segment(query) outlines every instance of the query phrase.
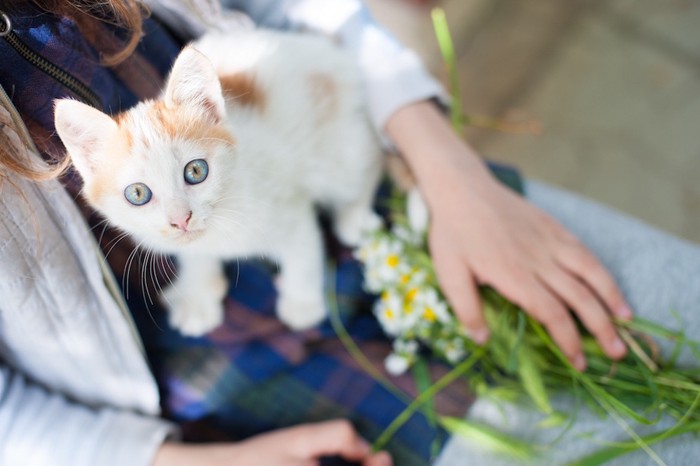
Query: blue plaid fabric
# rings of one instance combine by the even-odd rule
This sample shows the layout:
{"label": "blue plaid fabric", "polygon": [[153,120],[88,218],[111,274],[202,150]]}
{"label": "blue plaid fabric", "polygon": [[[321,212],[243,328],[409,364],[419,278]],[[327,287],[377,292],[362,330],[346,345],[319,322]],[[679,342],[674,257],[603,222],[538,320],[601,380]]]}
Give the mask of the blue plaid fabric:
{"label": "blue plaid fabric", "polygon": [[[182,424],[186,439],[197,441],[241,439],[264,431],[305,422],[341,417],[350,418],[363,435],[372,441],[406,406],[404,399],[398,398],[367,374],[348,353],[328,322],[306,332],[292,333],[275,318],[276,291],[273,285],[274,270],[261,262],[233,262],[226,266],[231,285],[226,300],[226,323],[203,338],[186,338],[168,327],[165,311],[156,304],[156,282],[167,283],[170,268],[157,259],[155,276],[140,276],[141,266],[137,263],[125,274],[133,245],[127,241],[116,242],[117,234],[105,227],[96,227],[102,219],[79,200],[80,179],[70,174],[65,179],[66,189],[73,193],[105,252],[116,276],[121,282],[159,384],[164,414]],[[145,35],[134,55],[116,68],[101,67],[99,50],[113,50],[121,41],[120,31],[102,24],[82,29],[72,20],[36,10],[29,2],[20,2],[7,12],[12,20],[14,34],[29,48],[92,89],[102,110],[114,113],[130,108],[140,100],[156,96],[181,45],[155,18],[145,20]],[[53,99],[64,97],[80,98],[21,56],[8,41],[0,39],[0,81],[23,117],[37,145],[47,158],[62,158],[63,150],[53,128]],[[362,270],[349,251],[340,246],[331,235],[326,234],[329,263],[326,284],[348,331],[367,357],[380,371],[391,346],[370,311],[373,299],[362,290]],[[427,465],[437,450],[434,445],[446,436],[421,414],[416,414],[401,428],[388,446],[398,466]],[[444,391],[436,401],[436,409],[443,414],[463,415],[470,401],[465,384],[456,384]],[[416,396],[416,387],[410,376],[391,379],[408,397]],[[513,171],[499,168],[496,172],[515,187],[520,180]],[[437,363],[430,368],[433,378],[443,375],[447,369]]]}

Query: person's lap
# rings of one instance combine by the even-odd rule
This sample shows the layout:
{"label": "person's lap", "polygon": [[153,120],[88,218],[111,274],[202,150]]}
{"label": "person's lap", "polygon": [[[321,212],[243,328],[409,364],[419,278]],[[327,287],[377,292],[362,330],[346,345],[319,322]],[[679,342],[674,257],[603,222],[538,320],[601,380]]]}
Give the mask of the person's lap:
{"label": "person's lap", "polygon": [[[529,180],[526,184],[526,196],[534,203],[549,213],[580,238],[598,257],[614,276],[637,315],[675,329],[684,329],[688,336],[700,336],[700,247],[662,232],[613,210],[567,192]],[[596,414],[583,408],[576,411],[576,426],[532,464],[543,465],[559,465],[578,459],[604,446],[601,441],[630,441],[629,435],[612,419],[603,419]],[[554,439],[561,431],[532,428],[542,417],[539,413],[518,406],[499,407],[487,400],[477,400],[470,410],[469,418],[492,423],[525,440],[545,443]],[[454,466],[468,464],[496,466],[514,464],[513,459],[497,455],[464,441],[453,439],[447,445],[435,466]],[[683,465],[695,464],[700,456],[700,444],[695,436],[686,434],[655,445],[651,448],[668,464]],[[636,451],[610,463],[614,465],[633,464],[637,465],[656,464],[645,452]],[[571,399],[564,396],[555,399],[555,408],[564,411],[572,411],[576,409]],[[697,364],[697,360],[687,352],[680,360],[681,364]],[[654,428],[669,427],[675,420],[668,419]],[[660,342],[667,355],[674,344]]]}

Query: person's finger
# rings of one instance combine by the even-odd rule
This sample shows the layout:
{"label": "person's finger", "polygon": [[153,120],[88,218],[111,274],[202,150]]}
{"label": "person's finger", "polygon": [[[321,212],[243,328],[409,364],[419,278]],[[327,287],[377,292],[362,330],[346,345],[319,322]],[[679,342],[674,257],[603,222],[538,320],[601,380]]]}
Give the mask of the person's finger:
{"label": "person's finger", "polygon": [[460,257],[453,254],[441,255],[434,254],[434,264],[437,276],[446,297],[459,321],[463,324],[472,340],[478,344],[484,344],[489,339],[489,330],[484,318],[478,292],[474,280],[465,262]]}
{"label": "person's finger", "polygon": [[609,314],[595,295],[587,286],[571,276],[570,272],[553,264],[540,278],[574,311],[584,325],[599,342],[608,356],[616,359],[624,356],[626,352],[626,347],[618,335]]}
{"label": "person's finger", "polygon": [[363,466],[393,466],[393,461],[388,453],[384,451],[381,451],[374,454],[369,457],[363,462]]}
{"label": "person's finger", "polygon": [[507,298],[521,307],[536,320],[543,324],[556,344],[578,370],[584,370],[586,366],[586,361],[581,348],[581,339],[572,317],[561,301],[538,279],[525,269],[519,268],[513,268],[504,277],[503,288],[499,290]]}
{"label": "person's finger", "polygon": [[591,252],[586,249],[580,242],[576,241],[559,250],[556,259],[561,266],[580,278],[591,287],[613,315],[624,320],[630,320],[634,314],[624,298],[615,281],[608,271]]}
{"label": "person's finger", "polygon": [[352,461],[362,461],[371,454],[371,447],[356,431],[350,422],[346,420],[335,420],[312,424],[308,424],[294,428],[297,438],[295,443],[296,447],[295,451],[300,458],[307,459],[319,458],[323,456],[333,456],[337,455]]}

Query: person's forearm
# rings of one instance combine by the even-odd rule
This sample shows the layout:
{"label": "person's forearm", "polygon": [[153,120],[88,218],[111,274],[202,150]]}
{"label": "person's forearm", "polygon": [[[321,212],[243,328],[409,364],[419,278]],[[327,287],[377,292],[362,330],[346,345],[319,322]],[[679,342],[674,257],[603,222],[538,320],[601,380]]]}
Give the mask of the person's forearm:
{"label": "person's forearm", "polygon": [[453,195],[454,189],[464,186],[465,177],[472,183],[479,183],[492,180],[483,160],[451,129],[449,122],[431,102],[423,101],[403,107],[392,115],[386,124],[386,132],[393,141],[412,170],[431,209],[438,203],[451,202],[458,198]]}
{"label": "person's forearm", "polygon": [[229,459],[225,453],[219,451],[226,448],[217,444],[197,445],[169,442],[164,442],[157,451],[152,462],[152,466],[187,466],[199,464],[215,465],[217,460],[222,460],[221,464],[226,464],[222,461]]}

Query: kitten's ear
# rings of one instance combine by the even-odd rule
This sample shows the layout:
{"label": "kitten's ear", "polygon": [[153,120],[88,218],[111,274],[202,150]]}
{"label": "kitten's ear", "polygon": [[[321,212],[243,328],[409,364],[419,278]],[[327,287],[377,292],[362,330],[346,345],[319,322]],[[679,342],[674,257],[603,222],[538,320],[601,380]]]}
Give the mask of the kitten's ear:
{"label": "kitten's ear", "polygon": [[92,174],[97,164],[96,154],[118,129],[116,122],[109,116],[94,108],[75,100],[67,99],[57,99],[55,103],[55,128],[70,156],[76,169],[80,172],[84,179]]}
{"label": "kitten's ear", "polygon": [[174,64],[167,83],[165,93],[165,102],[167,107],[174,107],[182,105],[193,106],[202,110],[206,116],[211,118],[216,122],[221,121],[225,115],[224,100],[219,80],[213,65],[206,56],[189,45],[180,54]]}

